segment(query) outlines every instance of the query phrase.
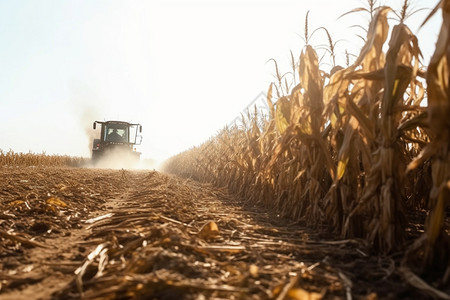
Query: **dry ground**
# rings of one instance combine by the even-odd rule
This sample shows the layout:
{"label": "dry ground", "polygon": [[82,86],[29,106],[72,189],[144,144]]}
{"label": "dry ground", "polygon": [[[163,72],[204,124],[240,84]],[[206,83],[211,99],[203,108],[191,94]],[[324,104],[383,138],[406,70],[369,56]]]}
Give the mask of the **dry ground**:
{"label": "dry ground", "polygon": [[0,299],[322,299],[419,299],[423,297],[419,292],[407,286],[396,272],[397,257],[372,257],[362,242],[354,240],[337,240],[319,235],[307,227],[292,223],[260,208],[245,206],[245,202],[228,195],[226,191],[207,185],[181,179],[152,171],[136,171],[66,168],[23,168],[1,167],[0,175]]}

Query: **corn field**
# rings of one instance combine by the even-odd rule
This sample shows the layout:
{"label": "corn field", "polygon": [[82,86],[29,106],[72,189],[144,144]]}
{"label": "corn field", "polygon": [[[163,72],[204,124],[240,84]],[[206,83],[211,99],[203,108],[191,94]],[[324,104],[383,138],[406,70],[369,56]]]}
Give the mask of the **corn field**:
{"label": "corn field", "polygon": [[[450,189],[450,94],[449,87],[450,36],[450,1],[441,1],[431,14],[442,11],[443,22],[435,51],[427,69],[422,65],[418,39],[404,22],[404,13],[398,23],[391,27],[387,20],[393,9],[385,6],[374,9],[364,45],[352,64],[345,67],[335,66],[328,74],[321,70],[317,51],[307,43],[295,65],[298,81],[292,89],[284,83],[277,69],[278,81],[269,85],[267,101],[271,115],[263,116],[257,112],[247,115],[242,124],[226,128],[205,143],[172,157],[165,165],[165,171],[226,187],[250,203],[273,209],[286,217],[305,222],[309,226],[334,233],[336,237],[364,239],[375,253],[387,255],[400,252],[404,255],[401,267],[409,281],[417,274],[424,278],[434,277],[442,284],[450,284],[450,241],[449,237]],[[423,233],[410,237],[411,217],[423,211]]]}
{"label": "corn field", "polygon": [[75,157],[59,155],[48,155],[44,153],[40,154],[30,153],[17,153],[11,150],[7,152],[0,149],[0,166],[6,167],[25,166],[61,166],[80,167],[85,165],[88,163],[88,159],[80,157]]}

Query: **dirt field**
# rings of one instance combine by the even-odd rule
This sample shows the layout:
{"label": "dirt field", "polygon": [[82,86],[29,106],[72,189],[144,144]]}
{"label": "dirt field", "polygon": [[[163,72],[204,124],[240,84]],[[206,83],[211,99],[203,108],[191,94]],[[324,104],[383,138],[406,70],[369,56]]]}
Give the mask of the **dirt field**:
{"label": "dirt field", "polygon": [[133,171],[68,168],[15,168],[1,167],[0,175],[0,299],[294,299],[423,299],[419,292],[406,285],[397,272],[395,257],[372,257],[362,242],[354,240],[336,240],[320,235],[300,224],[294,224],[259,208],[245,206],[243,201],[232,197],[223,190],[152,171]]}

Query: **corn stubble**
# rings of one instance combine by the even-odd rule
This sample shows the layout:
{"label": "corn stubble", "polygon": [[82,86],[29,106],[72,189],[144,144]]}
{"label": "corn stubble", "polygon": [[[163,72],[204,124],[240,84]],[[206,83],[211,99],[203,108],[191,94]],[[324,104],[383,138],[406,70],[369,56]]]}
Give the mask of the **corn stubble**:
{"label": "corn stubble", "polygon": [[[345,68],[335,67],[329,75],[320,70],[318,54],[308,43],[308,36],[298,64],[299,83],[290,90],[276,66],[278,82],[270,85],[268,95],[269,116],[262,116],[257,112],[247,115],[241,126],[228,127],[205,143],[173,157],[165,165],[167,171],[223,186],[252,203],[275,209],[285,216],[304,221],[309,225],[334,232],[342,238],[364,238],[377,253],[406,252],[403,267],[406,280],[411,277],[409,267],[424,277],[439,270],[439,279],[442,285],[450,283],[448,213],[450,202],[450,128],[449,59],[450,1],[441,1],[432,13],[442,8],[444,20],[436,49],[426,73],[421,68],[418,40],[404,22],[406,10],[402,11],[401,21],[390,29],[387,16],[393,11],[388,7],[381,7],[374,11],[365,42],[354,63]],[[415,244],[407,243],[407,215],[424,209],[429,210],[424,234],[415,240]]]}

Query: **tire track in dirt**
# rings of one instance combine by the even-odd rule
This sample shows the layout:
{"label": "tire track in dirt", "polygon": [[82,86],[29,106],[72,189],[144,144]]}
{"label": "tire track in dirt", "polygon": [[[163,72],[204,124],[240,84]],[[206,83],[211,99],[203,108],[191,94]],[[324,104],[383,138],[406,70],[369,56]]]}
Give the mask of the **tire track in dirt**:
{"label": "tire track in dirt", "polygon": [[[209,185],[152,172],[133,180],[133,186],[120,202],[114,202],[113,214],[91,225],[92,233],[89,238],[97,247],[83,263],[84,268],[66,289],[54,296],[59,299],[93,299],[104,298],[123,299],[264,299],[343,298],[352,293],[352,281],[348,272],[333,266],[330,262],[337,260],[341,263],[354,263],[366,254],[361,250],[355,251],[362,246],[358,241],[324,241],[312,231],[295,224],[291,224],[277,216],[256,207],[244,208],[243,202],[235,199],[222,190]],[[357,287],[359,293],[365,295],[372,294],[369,286]],[[387,275],[372,272],[373,279]],[[125,176],[132,176],[131,172]]]}

